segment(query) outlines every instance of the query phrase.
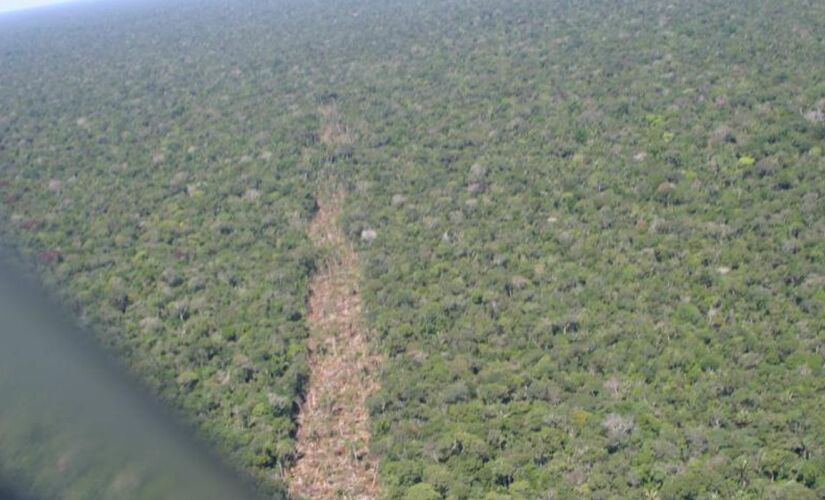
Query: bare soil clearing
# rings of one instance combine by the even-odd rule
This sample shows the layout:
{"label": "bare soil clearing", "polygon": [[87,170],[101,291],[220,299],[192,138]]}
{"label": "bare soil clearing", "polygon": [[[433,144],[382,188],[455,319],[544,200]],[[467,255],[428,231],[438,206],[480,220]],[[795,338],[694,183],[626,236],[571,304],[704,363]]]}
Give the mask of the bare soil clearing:
{"label": "bare soil clearing", "polygon": [[315,498],[347,498],[370,499],[378,496],[377,459],[369,454],[369,417],[365,403],[367,397],[378,388],[378,368],[381,358],[370,350],[367,328],[362,318],[362,306],[359,288],[359,271],[357,255],[338,224],[343,194],[318,196],[319,209],[309,229],[309,235],[327,254],[327,259],[310,284],[309,311],[308,320],[311,332],[309,347],[310,378],[308,392],[298,418],[299,428],[297,439],[298,461],[289,474],[291,493],[298,497]]}

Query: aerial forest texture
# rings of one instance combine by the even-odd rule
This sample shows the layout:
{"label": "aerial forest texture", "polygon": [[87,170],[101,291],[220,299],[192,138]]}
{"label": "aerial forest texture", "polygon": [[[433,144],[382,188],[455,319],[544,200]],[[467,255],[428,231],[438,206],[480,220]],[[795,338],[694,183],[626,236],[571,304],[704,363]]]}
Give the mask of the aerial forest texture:
{"label": "aerial forest texture", "polygon": [[[825,2],[818,0],[300,0],[178,0],[171,2],[102,2],[0,17],[0,235],[107,349],[269,496],[411,499],[825,498]],[[66,477],[75,478],[71,498],[140,497],[139,480],[124,485],[119,472],[76,469],[58,437],[37,432],[44,449],[15,446],[17,433],[0,406],[0,470],[15,470],[31,491],[50,498]],[[329,469],[330,483],[313,490],[310,462]],[[347,432],[324,428],[323,421],[358,423]],[[27,479],[20,464],[47,464]],[[320,219],[333,241],[318,235]]]}

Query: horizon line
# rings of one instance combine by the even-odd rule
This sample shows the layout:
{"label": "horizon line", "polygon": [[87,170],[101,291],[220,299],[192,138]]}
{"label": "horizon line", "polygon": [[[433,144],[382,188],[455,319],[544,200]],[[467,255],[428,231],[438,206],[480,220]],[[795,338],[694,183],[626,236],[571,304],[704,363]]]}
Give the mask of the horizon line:
{"label": "horizon line", "polygon": [[28,11],[35,10],[62,4],[79,3],[84,0],[13,0],[10,2],[0,2],[0,15]]}

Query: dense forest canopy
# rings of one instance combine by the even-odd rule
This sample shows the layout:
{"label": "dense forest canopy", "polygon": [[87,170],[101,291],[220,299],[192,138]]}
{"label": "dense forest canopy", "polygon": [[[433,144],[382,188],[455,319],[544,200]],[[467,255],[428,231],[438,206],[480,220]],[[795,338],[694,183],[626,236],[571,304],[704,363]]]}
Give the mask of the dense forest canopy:
{"label": "dense forest canopy", "polygon": [[[307,286],[322,257],[306,235],[321,184],[332,177],[348,191],[341,223],[360,256],[365,314],[376,348],[384,354],[379,390],[368,399],[373,451],[380,459],[380,489],[387,498],[825,498],[825,174],[825,3],[817,1],[411,0],[271,1],[181,0],[171,3],[97,4],[0,17],[0,227],[86,325],[157,393],[195,423],[237,465],[256,477],[267,493],[283,494],[285,473],[296,461],[297,412],[306,392]],[[333,148],[320,135],[324,107],[335,105],[352,139]]]}

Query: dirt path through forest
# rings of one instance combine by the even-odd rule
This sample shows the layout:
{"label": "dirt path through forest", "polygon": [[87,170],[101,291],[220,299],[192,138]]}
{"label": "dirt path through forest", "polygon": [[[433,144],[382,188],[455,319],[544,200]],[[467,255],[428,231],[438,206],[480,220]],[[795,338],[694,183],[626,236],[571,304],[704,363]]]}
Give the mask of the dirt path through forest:
{"label": "dirt path through forest", "polygon": [[348,498],[369,499],[378,496],[377,460],[369,454],[369,416],[365,405],[366,397],[378,388],[377,371],[381,357],[371,351],[367,331],[362,316],[362,307],[359,286],[358,256],[340,228],[339,220],[343,195],[339,193],[318,195],[318,212],[309,228],[309,236],[328,256],[310,283],[308,323],[310,327],[309,356],[310,370],[308,392],[298,417],[299,429],[297,437],[298,462],[289,473],[290,492],[295,496],[315,499],[324,498]]}

